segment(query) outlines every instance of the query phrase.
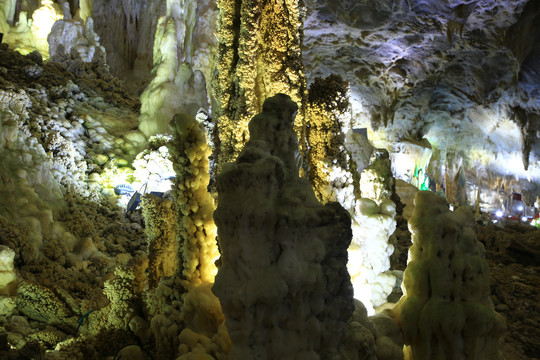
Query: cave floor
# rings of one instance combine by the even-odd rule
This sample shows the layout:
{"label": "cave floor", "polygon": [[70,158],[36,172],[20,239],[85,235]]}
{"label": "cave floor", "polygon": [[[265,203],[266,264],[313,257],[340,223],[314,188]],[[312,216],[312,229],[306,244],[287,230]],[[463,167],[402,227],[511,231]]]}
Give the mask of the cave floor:
{"label": "cave floor", "polygon": [[491,297],[495,306],[495,310],[505,318],[507,325],[507,331],[503,339],[502,352],[507,360],[540,359],[540,230],[528,226],[516,224],[507,224],[504,228],[493,225],[479,226],[478,239],[486,246],[486,256],[490,270],[490,277]]}

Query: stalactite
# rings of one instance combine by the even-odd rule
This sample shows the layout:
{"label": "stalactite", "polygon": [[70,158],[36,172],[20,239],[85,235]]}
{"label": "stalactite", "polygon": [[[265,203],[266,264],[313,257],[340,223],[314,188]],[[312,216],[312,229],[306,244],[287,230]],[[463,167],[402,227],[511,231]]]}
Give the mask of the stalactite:
{"label": "stalactite", "polygon": [[[140,93],[143,82],[147,84],[152,66],[152,54],[155,31],[159,17],[165,13],[166,6],[165,0],[151,1],[117,0],[106,1],[102,0],[92,0],[91,11],[94,22],[94,29],[100,36],[102,45],[107,49],[107,62],[113,74],[126,81],[133,93]],[[80,17],[84,18],[90,11],[81,3]]]}
{"label": "stalactite", "polygon": [[197,22],[196,14],[202,17],[212,17],[215,9],[204,1],[193,0],[187,1],[175,0],[168,2],[166,15],[159,18],[156,29],[153,58],[154,66],[152,72],[154,76],[141,96],[141,115],[139,119],[139,130],[148,137],[158,133],[164,133],[168,131],[168,125],[175,113],[184,113],[196,117],[200,109],[206,114],[210,113],[207,94],[207,80],[210,76],[212,60],[201,60],[205,57],[210,57],[209,53],[212,49],[213,43],[205,34],[212,31],[212,25]]}

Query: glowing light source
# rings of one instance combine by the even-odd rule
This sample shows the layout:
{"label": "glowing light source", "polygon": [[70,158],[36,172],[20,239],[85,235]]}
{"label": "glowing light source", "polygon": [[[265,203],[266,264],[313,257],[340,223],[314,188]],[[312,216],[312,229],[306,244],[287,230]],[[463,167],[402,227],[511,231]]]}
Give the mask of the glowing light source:
{"label": "glowing light source", "polygon": [[503,212],[501,210],[497,210],[499,211],[496,211],[495,215],[498,217],[502,217],[503,216]]}
{"label": "glowing light source", "polygon": [[419,189],[424,191],[426,190],[430,190],[429,183],[429,177],[425,175],[427,174],[425,172],[425,168],[417,167],[415,170],[415,184]]}
{"label": "glowing light source", "polygon": [[42,2],[42,6],[35,11],[32,16],[33,21],[32,24],[32,29],[38,39],[46,42],[47,37],[50,32],[53,25],[56,21],[63,18],[63,14],[61,10],[54,4],[52,0],[46,0]]}
{"label": "glowing light source", "polygon": [[528,218],[525,216],[524,216],[521,218],[523,222],[527,222]]}

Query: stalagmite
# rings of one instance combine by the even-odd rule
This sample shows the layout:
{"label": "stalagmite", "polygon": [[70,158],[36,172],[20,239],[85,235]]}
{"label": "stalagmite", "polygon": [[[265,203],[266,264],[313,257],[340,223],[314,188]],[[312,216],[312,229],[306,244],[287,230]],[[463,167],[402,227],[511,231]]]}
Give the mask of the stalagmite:
{"label": "stalagmite", "polygon": [[394,181],[391,170],[391,165],[388,152],[385,150],[377,149],[373,151],[369,166],[361,173],[359,186],[362,197],[357,199],[354,206],[353,240],[349,249],[349,258],[348,269],[355,292],[355,298],[363,302],[371,316],[374,312],[374,308],[383,305],[386,301],[396,282],[396,276],[390,272],[390,257],[394,251],[394,247],[391,241],[391,237],[396,227],[395,217],[396,213],[396,205],[392,200]]}
{"label": "stalagmite", "polygon": [[219,256],[216,240],[216,228],[212,215],[215,207],[213,199],[207,189],[210,180],[208,157],[211,151],[207,144],[204,127],[197,122],[193,117],[185,114],[179,114],[174,117],[171,127],[174,132],[175,140],[169,147],[176,176],[175,185],[173,190],[176,212],[177,234],[179,242],[179,261],[178,268],[185,282],[184,286],[188,288],[206,282],[213,282],[217,270],[214,263]]}
{"label": "stalagmite", "polygon": [[396,307],[405,342],[408,347],[406,351],[406,359],[422,360],[437,359],[500,359],[499,348],[499,340],[505,329],[504,319],[495,311],[489,295],[490,289],[487,263],[484,259],[484,246],[476,240],[473,214],[468,208],[460,207],[454,212],[448,210],[448,205],[444,199],[429,191],[419,191],[415,199],[415,209],[409,224],[412,235],[413,245],[410,249],[408,266],[404,274],[404,296]]}
{"label": "stalagmite", "polygon": [[329,203],[324,206],[318,202],[312,189],[305,179],[298,177],[299,164],[298,145],[293,128],[294,117],[298,107],[287,95],[279,94],[265,101],[262,113],[254,117],[250,123],[250,140],[235,162],[225,165],[217,183],[219,203],[215,216],[222,252],[222,263],[213,290],[219,298],[226,318],[226,324],[232,343],[230,359],[331,359],[339,353],[342,339],[353,310],[352,289],[346,269],[347,249],[351,239],[350,216],[338,203]]}

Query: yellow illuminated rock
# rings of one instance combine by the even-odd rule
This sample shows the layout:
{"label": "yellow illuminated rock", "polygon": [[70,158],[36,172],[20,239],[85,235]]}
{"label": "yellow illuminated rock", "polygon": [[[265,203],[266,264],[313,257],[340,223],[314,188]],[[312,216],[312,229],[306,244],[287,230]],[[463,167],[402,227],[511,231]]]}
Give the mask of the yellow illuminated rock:
{"label": "yellow illuminated rock", "polygon": [[295,129],[299,138],[301,152],[305,151],[305,140],[304,129],[306,97],[306,82],[301,59],[301,44],[303,21],[301,2],[295,0],[258,2],[254,1],[243,1],[240,6],[234,0],[217,0],[220,11],[217,34],[219,45],[217,67],[218,73],[214,83],[215,93],[219,106],[217,120],[219,128],[218,133],[219,138],[218,171],[224,163],[234,160],[249,138],[248,123],[251,118],[262,110],[262,105],[265,99],[279,93],[287,94],[300,107],[295,122]]}
{"label": "yellow illuminated rock", "polygon": [[146,225],[145,230],[148,240],[148,252],[149,268],[148,281],[151,288],[155,287],[162,276],[172,276],[175,272],[177,268],[177,259],[176,255],[178,246],[176,236],[174,211],[172,208],[172,201],[168,199],[161,199],[152,195],[147,195],[142,198],[142,207]]}
{"label": "yellow illuminated rock", "polygon": [[212,216],[215,208],[214,201],[207,189],[210,180],[208,157],[212,150],[205,145],[206,141],[205,128],[190,116],[185,114],[179,114],[174,116],[171,126],[175,137],[174,141],[169,147],[176,176],[173,192],[176,210],[177,238],[179,243],[178,268],[181,272],[185,287],[189,288],[204,282],[213,282],[217,269],[214,263],[219,256],[216,240],[216,227]]}
{"label": "yellow illuminated rock", "polygon": [[324,79],[317,78],[310,87],[309,94],[309,106],[307,114],[309,125],[306,131],[309,148],[307,159],[309,166],[309,180],[313,186],[318,199],[323,203],[336,200],[332,187],[330,174],[332,165],[336,165],[343,169],[349,170],[348,157],[344,148],[343,118],[348,106],[347,90],[348,84],[338,75],[331,75]]}

